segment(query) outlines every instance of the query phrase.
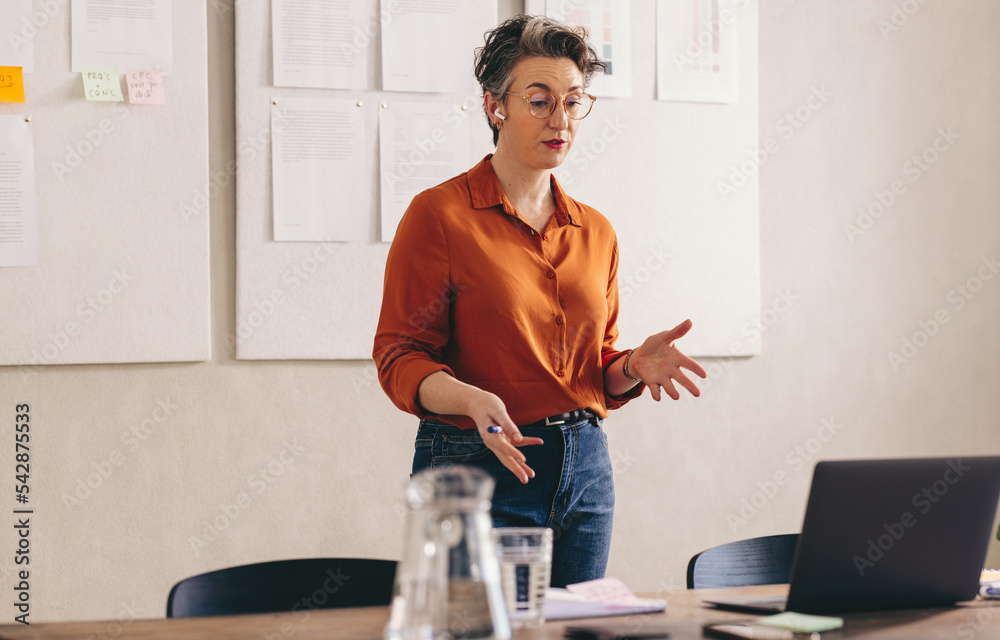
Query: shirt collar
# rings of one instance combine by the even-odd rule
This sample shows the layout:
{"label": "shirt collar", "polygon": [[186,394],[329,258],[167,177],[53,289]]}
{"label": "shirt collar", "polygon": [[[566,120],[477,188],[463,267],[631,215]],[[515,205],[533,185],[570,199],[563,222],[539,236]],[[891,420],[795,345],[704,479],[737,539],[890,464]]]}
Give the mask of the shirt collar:
{"label": "shirt collar", "polygon": [[[473,209],[485,209],[500,206],[507,215],[515,215],[515,210],[506,198],[489,161],[493,154],[488,154],[484,159],[467,172],[467,182],[470,193]],[[578,203],[566,195],[553,174],[549,176],[556,205],[555,218],[560,227],[568,223],[577,227],[582,227],[583,211]]]}

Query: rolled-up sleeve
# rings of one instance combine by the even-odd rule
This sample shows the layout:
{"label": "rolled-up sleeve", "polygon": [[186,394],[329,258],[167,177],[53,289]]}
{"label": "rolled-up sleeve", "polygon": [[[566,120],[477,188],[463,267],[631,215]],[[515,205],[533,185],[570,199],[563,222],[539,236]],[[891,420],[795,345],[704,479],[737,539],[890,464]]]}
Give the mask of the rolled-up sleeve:
{"label": "rolled-up sleeve", "polygon": [[[609,274],[607,292],[608,317],[602,347],[601,359],[603,375],[607,376],[609,367],[623,365],[614,363],[628,351],[617,350],[614,346],[619,334],[617,327],[617,322],[619,311],[618,272],[619,256],[617,240],[615,240]],[[639,383],[621,396],[612,396],[607,394],[605,386],[604,397],[605,406],[609,411],[623,406],[629,401],[641,395],[645,388],[645,384]]]}
{"label": "rolled-up sleeve", "polygon": [[447,238],[427,196],[422,193],[412,201],[399,224],[387,257],[380,315],[374,343],[373,354],[382,388],[398,408],[422,418],[433,415],[420,406],[417,393],[421,382],[428,376],[440,370],[454,376],[453,370],[442,362],[441,351],[448,342],[450,334],[449,306],[453,298],[450,276]]}

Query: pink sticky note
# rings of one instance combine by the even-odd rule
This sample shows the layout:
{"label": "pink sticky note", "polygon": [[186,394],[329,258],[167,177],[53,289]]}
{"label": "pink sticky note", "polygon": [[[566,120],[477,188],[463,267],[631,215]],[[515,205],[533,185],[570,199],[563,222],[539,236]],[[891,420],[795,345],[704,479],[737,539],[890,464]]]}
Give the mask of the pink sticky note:
{"label": "pink sticky note", "polygon": [[589,601],[611,604],[645,604],[643,600],[637,597],[626,585],[616,578],[609,577],[580,583],[567,585],[567,590],[580,596]]}
{"label": "pink sticky note", "polygon": [[130,104],[165,105],[165,87],[160,70],[153,69],[139,69],[129,68],[125,73],[129,99]]}

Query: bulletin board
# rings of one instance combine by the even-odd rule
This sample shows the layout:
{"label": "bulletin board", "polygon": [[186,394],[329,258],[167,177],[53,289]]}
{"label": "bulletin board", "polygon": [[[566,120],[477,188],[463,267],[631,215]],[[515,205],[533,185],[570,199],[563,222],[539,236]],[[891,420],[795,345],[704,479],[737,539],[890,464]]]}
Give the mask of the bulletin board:
{"label": "bulletin board", "polygon": [[[600,98],[581,129],[569,158],[555,174],[570,195],[604,213],[616,227],[620,249],[619,283],[621,292],[620,347],[634,346],[647,336],[692,317],[696,329],[684,339],[687,353],[697,356],[750,355],[760,352],[760,333],[748,329],[760,316],[758,187],[755,173],[733,194],[720,195],[717,185],[758,145],[757,50],[757,11],[755,0],[742,1],[739,16],[739,101],[735,104],[702,104],[656,101],[654,0],[631,3],[633,98]],[[245,2],[236,4],[237,118],[237,306],[235,334],[227,336],[240,359],[369,359],[379,310],[388,244],[379,242],[378,104],[399,95],[390,92],[272,87],[271,2]],[[371,220],[370,243],[273,242],[272,231],[269,118],[272,97],[352,98],[365,108],[371,210],[355,212]],[[466,103],[472,122],[472,158],[476,161],[492,151],[492,139],[477,95],[445,97]],[[368,51],[369,87],[380,87],[378,34]],[[407,99],[442,100],[442,94],[405,94]],[[371,20],[378,22],[378,2],[371,2]]]}
{"label": "bulletin board", "polygon": [[45,18],[33,36],[34,72],[25,75],[26,104],[0,104],[0,113],[25,115],[33,131],[40,263],[36,266],[0,268],[0,365],[197,361],[211,358],[208,198],[207,42],[206,5],[199,2],[172,2],[173,71],[166,80],[165,106],[131,105],[127,102],[85,102],[81,74],[71,72],[70,4],[34,2],[34,11]]}
{"label": "bulletin board", "polygon": [[[235,331],[226,337],[239,359],[370,359],[381,298],[383,272],[389,244],[380,242],[378,144],[379,108],[403,97],[409,101],[452,102],[471,118],[483,117],[473,89],[471,50],[469,54],[470,92],[466,94],[384,92],[372,88],[381,87],[380,29],[364,29],[373,34],[367,48],[368,90],[347,90],[273,87],[271,1],[237,2],[236,8],[237,195],[237,302]],[[273,99],[285,97],[351,99],[365,113],[366,169],[370,210],[351,209],[351,203],[336,203],[369,220],[369,242],[274,242],[272,233],[271,108]],[[482,135],[470,141],[470,157],[478,160],[492,151],[491,137],[484,123]],[[368,2],[368,25],[380,24],[379,2]],[[485,2],[477,2],[474,9],[483,17],[496,11]]]}

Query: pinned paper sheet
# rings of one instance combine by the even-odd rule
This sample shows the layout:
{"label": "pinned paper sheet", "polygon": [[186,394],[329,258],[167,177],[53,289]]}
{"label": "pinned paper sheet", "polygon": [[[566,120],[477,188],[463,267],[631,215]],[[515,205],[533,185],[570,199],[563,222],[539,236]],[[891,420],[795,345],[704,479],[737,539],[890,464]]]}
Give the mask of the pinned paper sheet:
{"label": "pinned paper sheet", "polygon": [[160,70],[151,69],[127,69],[125,76],[130,104],[165,105],[165,88]]}
{"label": "pinned paper sheet", "polygon": [[37,27],[33,23],[32,0],[8,0],[0,3],[0,10],[3,24],[8,25],[5,36],[0,39],[0,65],[21,66],[24,74],[32,73],[34,64],[34,34]]}
{"label": "pinned paper sheet", "polygon": [[545,15],[569,24],[584,26],[588,29],[589,41],[607,67],[607,71],[595,75],[587,91],[597,96],[632,98],[631,45],[629,3],[612,0],[573,0],[569,3],[562,0],[546,0]]}
{"label": "pinned paper sheet", "polygon": [[750,4],[734,0],[657,0],[656,16],[657,100],[735,104],[739,96],[738,49],[737,37],[742,9]]}
{"label": "pinned paper sheet", "polygon": [[497,4],[492,2],[472,2],[453,0],[436,2],[412,1],[389,3],[383,0],[383,12],[394,3],[398,9],[388,11],[392,19],[381,22],[382,91],[395,91],[469,94],[479,90],[471,73],[474,49],[483,44],[483,33],[497,24]]}
{"label": "pinned paper sheet", "polygon": [[85,94],[87,101],[112,101],[119,102],[123,101],[119,76],[118,72],[113,69],[85,68],[82,73]]}
{"label": "pinned paper sheet", "polygon": [[[366,89],[368,74],[367,69],[368,49],[374,44],[373,29],[378,25],[369,19],[369,2],[365,0],[271,0],[273,68],[274,86],[352,89]],[[383,15],[383,20],[388,21],[385,17],[395,10],[390,10]]]}
{"label": "pinned paper sheet", "polygon": [[0,115],[0,196],[0,267],[14,267],[33,266],[38,264],[38,234],[33,132],[29,117],[21,115]]}
{"label": "pinned paper sheet", "polygon": [[0,66],[0,102],[15,103],[24,103],[25,99],[22,70],[22,67]]}
{"label": "pinned paper sheet", "polygon": [[134,68],[157,68],[162,70],[164,76],[170,76],[172,67],[172,0],[74,0],[71,4],[71,71],[80,72],[95,67]]}
{"label": "pinned paper sheet", "polygon": [[371,224],[369,217],[369,187],[366,170],[365,112],[355,100],[282,97],[271,101],[271,132],[273,231],[275,241],[368,241]]}

